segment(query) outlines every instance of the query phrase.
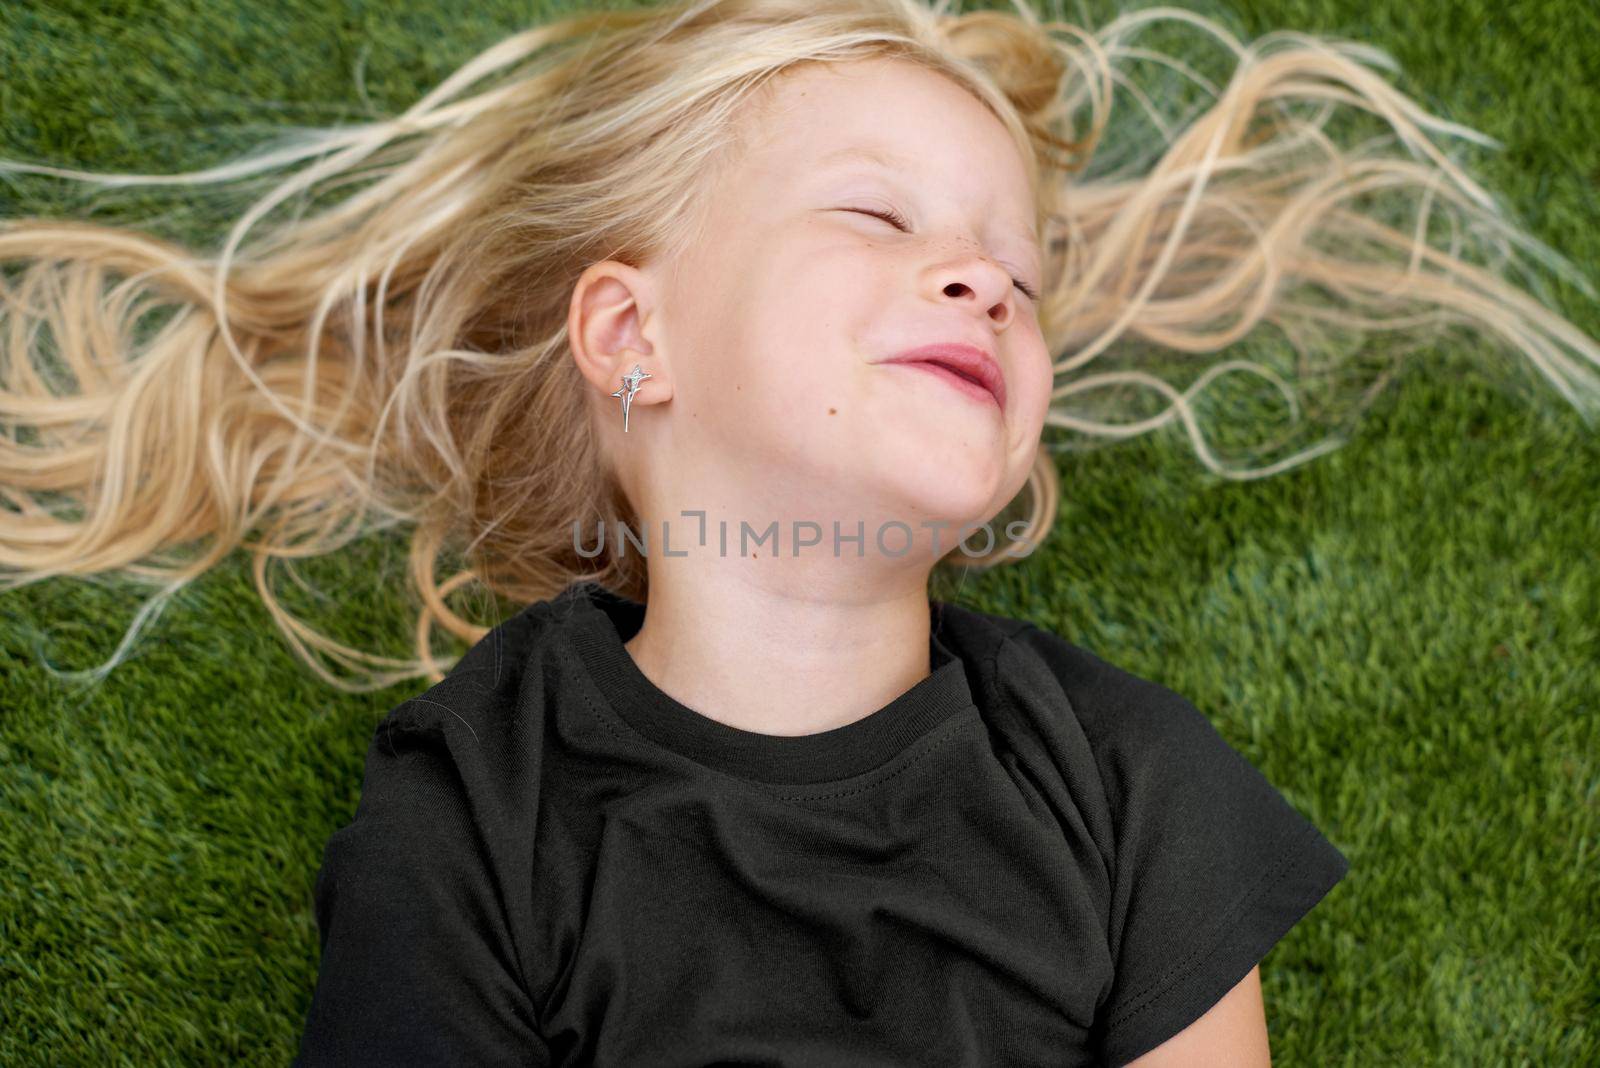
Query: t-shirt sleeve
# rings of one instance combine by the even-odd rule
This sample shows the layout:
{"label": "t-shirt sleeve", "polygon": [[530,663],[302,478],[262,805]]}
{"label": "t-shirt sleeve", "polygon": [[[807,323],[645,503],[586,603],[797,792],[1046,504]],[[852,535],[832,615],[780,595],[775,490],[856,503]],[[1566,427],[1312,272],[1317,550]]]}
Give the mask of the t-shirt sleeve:
{"label": "t-shirt sleeve", "polygon": [[1088,738],[1105,791],[1115,841],[1108,937],[1115,964],[1113,982],[1099,1009],[1096,1026],[1105,1063],[1120,1066],[1153,1049],[1201,1017],[1257,965],[1270,949],[1342,879],[1350,867],[1344,855],[1229,743],[1190,701],[1160,684],[1133,675],[1058,637],[1033,635],[1033,645],[1043,642]]}
{"label": "t-shirt sleeve", "polygon": [[368,751],[356,817],[328,839],[313,893],[322,959],[295,1065],[397,1065],[404,1064],[549,1065],[547,1048],[538,1033],[534,1008],[509,945],[487,859],[443,729],[402,704],[378,726]]}

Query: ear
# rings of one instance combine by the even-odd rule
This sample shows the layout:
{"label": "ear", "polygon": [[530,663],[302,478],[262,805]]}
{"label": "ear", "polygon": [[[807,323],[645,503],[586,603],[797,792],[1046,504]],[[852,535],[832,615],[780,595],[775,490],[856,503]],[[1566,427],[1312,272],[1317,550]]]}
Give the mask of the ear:
{"label": "ear", "polygon": [[637,364],[651,376],[641,381],[629,407],[657,404],[672,398],[672,380],[664,346],[654,337],[654,283],[646,273],[614,259],[593,263],[580,275],[572,294],[567,325],[570,351],[585,381],[605,396],[622,387],[622,378]]}

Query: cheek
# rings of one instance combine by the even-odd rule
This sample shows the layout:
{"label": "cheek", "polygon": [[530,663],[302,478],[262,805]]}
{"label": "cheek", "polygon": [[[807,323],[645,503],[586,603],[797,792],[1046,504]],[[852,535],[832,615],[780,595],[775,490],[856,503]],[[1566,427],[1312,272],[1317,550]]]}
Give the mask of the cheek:
{"label": "cheek", "polygon": [[[1042,429],[1044,417],[1047,412],[1055,382],[1055,373],[1051,355],[1037,324],[1028,324],[1026,337],[1019,337],[1011,353],[1014,364],[1014,380],[1015,417],[1019,430],[1032,431],[1035,437]],[[1023,329],[1023,324],[1016,325],[1019,334]]]}
{"label": "cheek", "polygon": [[804,272],[757,286],[742,286],[730,314],[701,331],[688,382],[695,400],[697,429],[719,440],[719,445],[776,462],[827,464],[827,453],[834,448],[856,451],[849,442],[850,414],[861,409],[862,374],[866,359],[860,338],[859,316],[841,302],[840,291],[819,289],[821,275]]}
{"label": "cheek", "polygon": [[763,409],[788,419],[806,421],[808,416],[835,418],[860,389],[860,369],[870,357],[865,340],[872,323],[875,289],[858,256],[820,254],[795,258],[786,265],[777,265],[759,284],[747,290],[736,328],[728,337],[730,371],[759,390]]}
{"label": "cheek", "polygon": [[1052,355],[1041,340],[1037,344],[1037,349],[1030,363],[1034,370],[1034,399],[1033,412],[1034,422],[1040,430],[1052,399],[1052,394],[1055,384],[1055,372]]}

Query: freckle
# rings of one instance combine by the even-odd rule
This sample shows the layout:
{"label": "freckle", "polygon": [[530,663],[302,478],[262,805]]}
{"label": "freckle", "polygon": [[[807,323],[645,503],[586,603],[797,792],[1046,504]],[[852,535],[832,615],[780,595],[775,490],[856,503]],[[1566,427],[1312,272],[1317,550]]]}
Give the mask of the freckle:
{"label": "freckle", "polygon": [[827,412],[831,415],[836,414],[836,408],[830,407]]}

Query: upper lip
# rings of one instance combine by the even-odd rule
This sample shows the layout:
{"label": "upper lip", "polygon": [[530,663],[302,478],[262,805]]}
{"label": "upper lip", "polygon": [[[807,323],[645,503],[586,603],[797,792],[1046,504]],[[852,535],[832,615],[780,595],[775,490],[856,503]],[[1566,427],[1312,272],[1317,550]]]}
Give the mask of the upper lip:
{"label": "upper lip", "polygon": [[990,390],[1003,411],[1005,407],[1005,381],[1003,373],[994,356],[982,348],[962,342],[941,342],[921,346],[904,351],[881,362],[889,363],[910,362],[925,362],[945,365],[974,377]]}

